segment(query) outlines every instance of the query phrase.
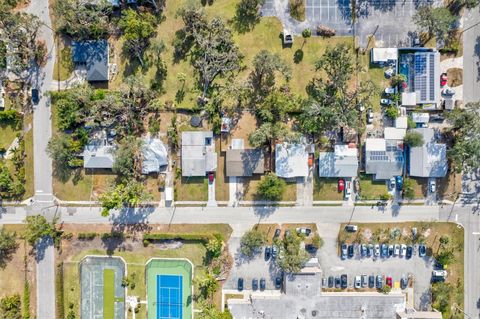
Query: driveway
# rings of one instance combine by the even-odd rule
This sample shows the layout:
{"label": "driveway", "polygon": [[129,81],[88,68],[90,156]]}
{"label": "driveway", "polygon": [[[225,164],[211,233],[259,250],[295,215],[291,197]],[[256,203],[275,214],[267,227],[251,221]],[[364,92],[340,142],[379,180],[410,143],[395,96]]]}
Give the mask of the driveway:
{"label": "driveway", "polygon": [[53,242],[51,238],[46,238],[37,243],[36,254],[36,259],[37,263],[36,267],[37,275],[36,273],[37,287],[37,318],[55,318],[55,273],[54,250]]}
{"label": "driveway", "polygon": [[415,307],[419,309],[426,309],[430,301],[429,295],[431,272],[433,268],[433,260],[429,258],[420,258],[417,254],[408,260],[399,257],[381,258],[376,259],[372,258],[361,258],[357,256],[358,248],[356,247],[356,256],[351,259],[342,260],[338,255],[337,244],[337,240],[340,224],[323,224],[317,224],[318,231],[324,241],[324,246],[318,250],[317,255],[323,272],[323,276],[327,278],[330,276],[339,276],[343,274],[347,274],[349,287],[353,287],[353,281],[355,276],[366,274],[367,275],[378,275],[391,276],[394,282],[398,282],[403,275],[408,276],[413,274],[414,282]]}

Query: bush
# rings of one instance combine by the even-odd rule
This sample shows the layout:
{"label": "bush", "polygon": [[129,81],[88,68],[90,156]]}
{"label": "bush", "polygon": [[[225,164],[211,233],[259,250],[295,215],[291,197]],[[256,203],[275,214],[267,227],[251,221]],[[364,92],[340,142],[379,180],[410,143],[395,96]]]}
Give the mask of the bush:
{"label": "bush", "polygon": [[26,279],[24,284],[23,301],[23,305],[22,309],[23,315],[23,319],[29,319],[30,317],[30,290],[29,283]]}
{"label": "bush", "polygon": [[257,190],[259,197],[264,198],[262,199],[273,201],[277,201],[281,199],[286,187],[286,182],[282,179],[278,177],[273,173],[268,173],[260,182]]}
{"label": "bush", "polygon": [[322,247],[324,243],[323,239],[317,233],[313,236],[312,241],[312,246],[318,249]]}
{"label": "bush", "polygon": [[396,119],[398,116],[398,111],[397,107],[393,106],[388,106],[385,110],[385,112],[386,116],[392,119]]}
{"label": "bush", "polygon": [[93,240],[97,235],[97,233],[96,233],[90,232],[92,233],[79,233],[77,236],[78,240]]}
{"label": "bush", "polygon": [[123,232],[113,232],[109,233],[103,233],[101,236],[101,238],[102,240],[117,239],[123,240],[124,238],[125,237]]}
{"label": "bush", "polygon": [[250,230],[243,235],[241,239],[240,245],[240,249],[243,254],[249,257],[252,257],[257,250],[266,243],[266,235],[256,230]]}
{"label": "bush", "polygon": [[381,289],[381,293],[382,292],[385,294],[387,294],[391,292],[391,288],[390,286],[385,284]]}
{"label": "bush", "polygon": [[299,21],[304,21],[305,19],[305,0],[289,0],[290,16]]}

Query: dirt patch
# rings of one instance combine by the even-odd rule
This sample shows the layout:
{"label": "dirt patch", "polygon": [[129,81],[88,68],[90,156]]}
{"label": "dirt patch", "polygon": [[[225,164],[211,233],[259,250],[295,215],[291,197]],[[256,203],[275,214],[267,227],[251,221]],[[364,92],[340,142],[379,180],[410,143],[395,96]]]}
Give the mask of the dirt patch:
{"label": "dirt patch", "polygon": [[423,235],[426,239],[427,238],[429,237],[431,233],[431,229],[430,228],[426,229],[423,233]]}
{"label": "dirt patch", "polygon": [[168,240],[166,241],[165,241],[153,244],[153,246],[157,249],[161,250],[178,249],[182,247],[184,242],[172,240]]}
{"label": "dirt patch", "polygon": [[447,74],[448,80],[447,82],[448,86],[453,87],[459,86],[463,84],[463,69],[457,68],[451,68],[447,70]]}

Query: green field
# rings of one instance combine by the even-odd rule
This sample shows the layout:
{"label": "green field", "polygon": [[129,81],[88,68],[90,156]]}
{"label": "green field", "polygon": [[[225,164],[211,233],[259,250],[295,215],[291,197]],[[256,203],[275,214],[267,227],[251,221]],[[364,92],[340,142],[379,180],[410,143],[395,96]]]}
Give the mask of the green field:
{"label": "green field", "polygon": [[115,299],[114,288],[114,282],[115,274],[113,269],[104,269],[103,274],[103,281],[104,279],[103,290],[104,295],[103,298],[103,315],[105,319],[114,319],[114,303]]}
{"label": "green field", "polygon": [[190,261],[183,259],[151,259],[146,266],[147,305],[148,319],[157,319],[157,309],[156,305],[157,297],[157,275],[182,275],[182,292],[183,290],[182,301],[183,306],[182,313],[182,318],[187,319],[192,319],[192,287],[193,267]]}

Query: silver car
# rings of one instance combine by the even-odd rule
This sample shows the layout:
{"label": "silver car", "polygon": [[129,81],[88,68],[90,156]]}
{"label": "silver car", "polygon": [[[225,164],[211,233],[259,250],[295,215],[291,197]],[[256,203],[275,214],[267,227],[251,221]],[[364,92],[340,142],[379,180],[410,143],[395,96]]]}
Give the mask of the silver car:
{"label": "silver car", "polygon": [[392,255],[396,256],[399,256],[400,252],[400,245],[396,244],[394,246],[394,254]]}
{"label": "silver car", "polygon": [[359,276],[355,276],[354,285],[355,289],[357,289],[361,288],[361,277]]}
{"label": "silver car", "polygon": [[375,244],[374,249],[374,255],[375,257],[379,257],[380,255],[380,246],[379,244]]}

